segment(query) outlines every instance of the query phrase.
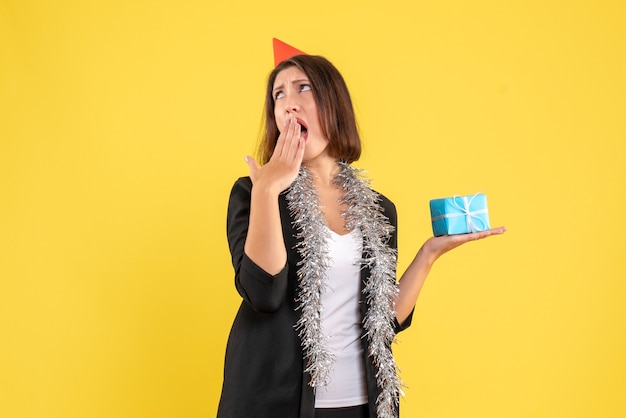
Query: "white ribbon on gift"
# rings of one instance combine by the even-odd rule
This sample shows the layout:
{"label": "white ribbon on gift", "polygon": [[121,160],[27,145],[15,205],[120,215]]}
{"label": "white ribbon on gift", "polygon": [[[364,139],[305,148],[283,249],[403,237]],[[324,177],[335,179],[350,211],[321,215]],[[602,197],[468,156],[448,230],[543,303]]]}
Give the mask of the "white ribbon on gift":
{"label": "white ribbon on gift", "polygon": [[[469,200],[467,196],[460,196],[456,195],[452,197],[452,205],[462,213],[443,214],[432,218],[433,223],[434,222],[441,219],[463,216],[466,218],[467,230],[472,233],[475,232],[480,232],[487,229],[487,225],[484,220],[477,216],[478,214],[488,213],[488,209],[486,208],[474,211],[470,211],[470,206],[472,202],[480,193],[475,193]],[[475,223],[474,219],[478,221],[483,225],[480,227]],[[462,206],[457,203],[457,199],[462,199]]]}

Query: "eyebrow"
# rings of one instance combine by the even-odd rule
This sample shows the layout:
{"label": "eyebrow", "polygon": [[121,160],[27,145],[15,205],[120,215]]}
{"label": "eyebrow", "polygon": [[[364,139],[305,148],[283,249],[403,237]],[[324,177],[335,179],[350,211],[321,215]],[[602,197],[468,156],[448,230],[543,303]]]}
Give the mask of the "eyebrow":
{"label": "eyebrow", "polygon": [[[306,79],[300,79],[294,80],[293,79],[292,84],[296,84],[304,82],[310,82],[309,80],[305,78]],[[272,93],[275,93],[276,91],[284,88],[284,84],[282,84],[273,88]]]}

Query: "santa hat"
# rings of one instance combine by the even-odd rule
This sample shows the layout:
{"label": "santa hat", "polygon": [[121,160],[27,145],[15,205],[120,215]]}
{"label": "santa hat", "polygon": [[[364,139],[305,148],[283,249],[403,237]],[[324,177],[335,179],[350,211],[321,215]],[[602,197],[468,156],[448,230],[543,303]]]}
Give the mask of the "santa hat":
{"label": "santa hat", "polygon": [[274,61],[276,67],[279,63],[296,55],[305,54],[304,52],[293,47],[273,37],[273,41]]}

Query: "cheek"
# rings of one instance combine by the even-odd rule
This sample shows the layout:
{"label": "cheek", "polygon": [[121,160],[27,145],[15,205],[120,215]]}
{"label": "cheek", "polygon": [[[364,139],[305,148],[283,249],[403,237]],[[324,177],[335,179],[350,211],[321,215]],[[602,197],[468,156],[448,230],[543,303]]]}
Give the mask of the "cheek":
{"label": "cheek", "polygon": [[285,124],[285,119],[275,115],[274,118],[275,123],[279,132],[282,132],[284,124]]}

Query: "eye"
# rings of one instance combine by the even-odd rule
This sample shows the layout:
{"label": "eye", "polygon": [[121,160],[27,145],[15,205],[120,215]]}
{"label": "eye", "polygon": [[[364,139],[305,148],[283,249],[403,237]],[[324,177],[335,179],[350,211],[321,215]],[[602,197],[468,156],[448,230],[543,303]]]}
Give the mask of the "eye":
{"label": "eye", "polygon": [[313,90],[309,84],[301,84],[300,87],[300,92],[309,91]]}
{"label": "eye", "polygon": [[284,97],[284,93],[282,91],[278,91],[274,93],[274,99],[277,100],[283,97]]}

